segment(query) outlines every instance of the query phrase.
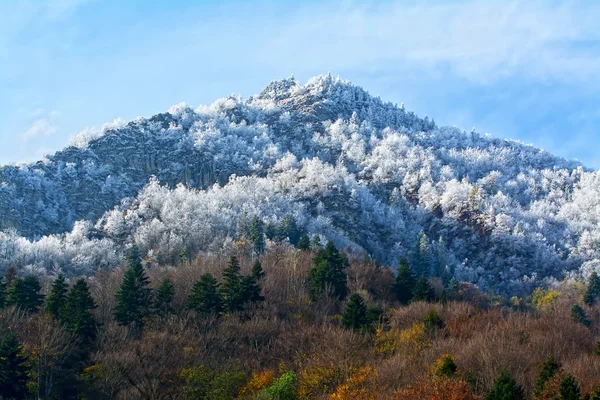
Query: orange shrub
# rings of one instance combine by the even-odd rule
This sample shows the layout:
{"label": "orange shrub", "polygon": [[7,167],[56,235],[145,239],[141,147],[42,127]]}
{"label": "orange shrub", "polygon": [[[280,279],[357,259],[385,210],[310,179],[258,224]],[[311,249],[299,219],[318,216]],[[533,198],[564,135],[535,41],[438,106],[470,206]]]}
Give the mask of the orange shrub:
{"label": "orange shrub", "polygon": [[337,387],[336,391],[330,395],[330,400],[376,400],[376,395],[379,391],[375,389],[375,384],[378,374],[377,369],[371,366],[368,366],[358,369],[351,368],[351,375],[344,383]]}

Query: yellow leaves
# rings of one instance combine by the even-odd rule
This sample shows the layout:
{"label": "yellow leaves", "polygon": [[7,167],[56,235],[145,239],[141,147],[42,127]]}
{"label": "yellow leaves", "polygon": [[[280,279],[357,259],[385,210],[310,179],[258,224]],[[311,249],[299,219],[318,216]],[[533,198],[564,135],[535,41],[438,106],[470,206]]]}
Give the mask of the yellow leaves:
{"label": "yellow leaves", "polygon": [[334,393],[330,395],[329,400],[375,400],[377,391],[375,387],[378,374],[378,372],[376,368],[372,366],[366,366],[359,369],[351,368],[350,375],[348,379],[343,384],[339,385]]}
{"label": "yellow leaves", "polygon": [[537,287],[532,295],[532,303],[535,308],[538,312],[547,313],[553,311],[556,303],[560,296],[560,294],[557,290],[553,289],[544,290],[544,289]]}
{"label": "yellow leaves", "polygon": [[339,384],[345,380],[346,375],[340,366],[332,363],[327,365],[321,364],[317,364],[302,370],[299,376],[299,396],[303,399],[311,399],[330,392]]}
{"label": "yellow leaves", "polygon": [[378,352],[383,355],[388,357],[400,352],[405,354],[410,359],[416,357],[420,353],[427,348],[431,346],[426,331],[424,323],[417,323],[410,328],[400,331],[396,330],[392,330],[385,332],[378,328],[375,340],[375,345]]}

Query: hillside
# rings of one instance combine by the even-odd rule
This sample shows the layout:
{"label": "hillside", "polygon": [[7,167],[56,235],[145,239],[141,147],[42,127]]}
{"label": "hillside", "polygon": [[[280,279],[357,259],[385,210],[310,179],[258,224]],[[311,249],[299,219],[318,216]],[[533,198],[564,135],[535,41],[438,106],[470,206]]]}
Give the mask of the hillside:
{"label": "hillside", "polygon": [[88,274],[99,268],[112,268],[122,263],[123,251],[134,241],[148,258],[171,263],[183,249],[191,257],[200,252],[228,252],[241,234],[239,227],[245,219],[257,216],[267,225],[279,224],[286,214],[292,216],[302,231],[328,239],[358,255],[366,254],[383,264],[396,265],[400,256],[405,256],[429,274],[454,274],[459,280],[475,283],[483,290],[491,289],[508,293],[526,291],[543,281],[589,272],[600,265],[600,174],[530,146],[452,127],[438,127],[434,122],[374,97],[361,88],[327,75],[301,85],[292,78],[272,83],[261,93],[246,100],[228,97],[194,110],[184,105],[175,106],[169,112],[123,124],[107,125],[102,131],[73,138],[73,145],[35,164],[0,167],[0,270],[12,265],[41,273],[61,270],[70,275]]}

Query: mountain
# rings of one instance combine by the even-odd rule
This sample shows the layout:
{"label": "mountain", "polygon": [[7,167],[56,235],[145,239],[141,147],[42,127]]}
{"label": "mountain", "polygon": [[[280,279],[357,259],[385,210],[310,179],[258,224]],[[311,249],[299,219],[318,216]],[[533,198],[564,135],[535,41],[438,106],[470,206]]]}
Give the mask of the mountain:
{"label": "mountain", "polygon": [[361,88],[328,75],[314,78],[302,86],[292,78],[271,83],[259,95],[246,99],[228,97],[194,110],[179,104],[166,113],[125,123],[108,124],[99,132],[87,132],[72,139],[73,145],[37,163],[0,167],[0,270],[12,265],[41,273],[61,271],[75,275],[120,265],[125,247],[134,242],[150,258],[169,263],[184,249],[191,255],[201,251],[227,251],[239,237],[245,221],[255,216],[271,227],[292,216],[301,231],[334,241],[356,255],[368,255],[382,263],[394,265],[405,255],[420,272],[450,275],[502,293],[524,292],[541,283],[600,270],[600,173],[530,146],[445,126],[372,96]]}

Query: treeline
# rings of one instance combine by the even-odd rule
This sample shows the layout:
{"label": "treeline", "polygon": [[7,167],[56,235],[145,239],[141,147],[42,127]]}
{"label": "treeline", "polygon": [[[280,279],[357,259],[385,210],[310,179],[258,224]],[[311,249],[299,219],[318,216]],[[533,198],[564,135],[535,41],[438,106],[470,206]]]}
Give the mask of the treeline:
{"label": "treeline", "polygon": [[397,273],[367,260],[350,260],[330,242],[322,246],[317,237],[310,239],[289,220],[275,229],[294,234],[295,247],[285,243],[266,251],[254,238],[262,238],[263,227],[258,220],[249,220],[244,239],[236,244],[235,255],[203,254],[190,262],[183,256],[176,266],[155,265],[141,258],[136,246],[131,248],[122,268],[67,282],[62,275],[50,282],[9,269],[0,282],[0,397],[4,399],[326,399],[600,399],[600,357],[598,300],[600,296],[600,279],[593,273],[588,282],[566,282],[557,288],[537,289],[530,297],[505,299],[480,292],[475,286],[446,276],[428,278],[421,267],[402,259]]}

